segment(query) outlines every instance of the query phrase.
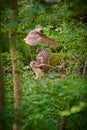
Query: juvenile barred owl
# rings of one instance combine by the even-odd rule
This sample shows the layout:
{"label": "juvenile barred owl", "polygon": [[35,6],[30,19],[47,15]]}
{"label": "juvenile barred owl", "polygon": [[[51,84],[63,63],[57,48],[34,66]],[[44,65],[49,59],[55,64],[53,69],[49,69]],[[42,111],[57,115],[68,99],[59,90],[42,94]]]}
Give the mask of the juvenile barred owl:
{"label": "juvenile barred owl", "polygon": [[49,65],[49,61],[51,54],[50,50],[46,48],[47,49],[45,49],[41,51],[37,54],[36,59],[30,62],[30,65],[32,69],[36,75],[37,78],[41,78],[45,76],[45,72],[46,73],[52,69],[53,67]]}
{"label": "juvenile barred owl", "polygon": [[32,31],[25,37],[24,41],[28,44],[32,46],[36,46],[38,44],[42,44],[50,46],[54,48],[56,48],[57,47],[54,41],[46,35],[44,34],[41,28],[37,29],[36,29]]}

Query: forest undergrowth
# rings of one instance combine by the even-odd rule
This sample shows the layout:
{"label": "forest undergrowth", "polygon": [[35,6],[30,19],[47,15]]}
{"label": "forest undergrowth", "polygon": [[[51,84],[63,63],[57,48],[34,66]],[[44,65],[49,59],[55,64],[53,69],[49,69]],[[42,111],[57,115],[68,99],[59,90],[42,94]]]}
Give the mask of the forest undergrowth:
{"label": "forest undergrowth", "polygon": [[[5,85],[6,113],[5,111],[4,117],[7,122],[7,130],[12,130],[13,124],[16,123],[21,125],[23,130],[87,130],[87,77],[83,77],[83,70],[85,61],[87,58],[87,22],[83,20],[86,19],[84,14],[81,9],[79,10],[75,4],[76,1],[67,1],[65,2],[60,0],[60,4],[55,4],[50,3],[50,8],[46,2],[41,3],[41,1],[33,3],[26,3],[30,1],[18,1],[18,14],[17,18],[18,18],[17,32],[18,44],[14,42],[19,53],[20,63],[20,69],[18,70],[21,74],[22,98],[21,121],[14,120],[14,115],[17,115],[19,113],[14,113],[14,89],[12,69],[11,56],[9,49],[9,43],[7,47],[7,41],[5,41],[5,45],[3,45],[2,54],[1,52],[3,62]],[[30,61],[34,59],[37,51],[44,49],[45,48],[49,48],[52,53],[49,63],[54,67],[52,71],[46,73],[45,77],[40,79],[36,79],[35,74],[30,66]],[[30,46],[25,43],[24,39],[28,33],[37,27],[41,27],[44,33],[54,40],[58,48],[54,49],[52,47],[39,45],[35,46]],[[7,36],[10,29],[14,29],[12,28],[15,27],[16,23],[9,23],[9,18],[12,13],[10,9],[6,7],[6,11],[4,12],[3,16],[2,26],[3,24],[2,32]],[[82,1],[78,0],[78,4]],[[81,3],[79,6],[83,6]],[[15,57],[16,60],[19,57]],[[13,40],[15,39],[10,39]]]}

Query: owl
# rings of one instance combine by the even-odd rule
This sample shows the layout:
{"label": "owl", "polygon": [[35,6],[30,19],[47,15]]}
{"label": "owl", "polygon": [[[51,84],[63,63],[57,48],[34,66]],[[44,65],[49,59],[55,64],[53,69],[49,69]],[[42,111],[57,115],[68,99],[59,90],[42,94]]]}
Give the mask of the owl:
{"label": "owl", "polygon": [[43,30],[40,28],[33,30],[25,37],[24,41],[28,44],[32,46],[35,46],[39,44],[42,44],[53,47],[54,48],[58,47],[57,46],[53,40],[43,33]]}
{"label": "owl", "polygon": [[45,73],[40,69],[39,64],[35,61],[31,61],[30,64],[30,66],[36,75],[36,79],[39,78],[43,78],[45,75]]}
{"label": "owl", "polygon": [[34,60],[30,62],[30,66],[36,75],[36,78],[43,78],[47,72],[48,72],[53,69],[53,67],[49,65],[49,60],[51,55],[51,51],[50,50],[46,48],[46,49],[43,50],[38,53],[35,59],[36,60]]}

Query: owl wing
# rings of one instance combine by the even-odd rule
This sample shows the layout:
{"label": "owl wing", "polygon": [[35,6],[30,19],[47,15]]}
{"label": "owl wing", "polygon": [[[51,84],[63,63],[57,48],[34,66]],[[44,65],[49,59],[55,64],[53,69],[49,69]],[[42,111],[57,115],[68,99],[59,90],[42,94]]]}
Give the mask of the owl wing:
{"label": "owl wing", "polygon": [[39,64],[38,66],[42,71],[43,72],[45,73],[53,69],[53,67],[47,64]]}
{"label": "owl wing", "polygon": [[36,62],[39,64],[49,64],[49,60],[51,56],[51,51],[47,48],[43,50],[38,53],[36,57]]}
{"label": "owl wing", "polygon": [[53,41],[55,40],[53,40],[48,36],[43,33],[42,37],[41,41],[42,39],[41,43],[46,45],[49,46],[53,47],[55,50],[57,47],[57,46],[55,42]]}
{"label": "owl wing", "polygon": [[43,74],[53,69],[53,67],[48,64],[39,64],[35,61],[31,61],[30,64],[30,66],[36,75],[40,75],[40,73]]}
{"label": "owl wing", "polygon": [[32,46],[34,46],[38,44],[44,44],[49,46],[53,46],[51,47],[56,48],[57,47],[54,41],[46,35],[43,33],[42,29],[36,29],[32,31],[25,37],[24,41],[28,44]]}

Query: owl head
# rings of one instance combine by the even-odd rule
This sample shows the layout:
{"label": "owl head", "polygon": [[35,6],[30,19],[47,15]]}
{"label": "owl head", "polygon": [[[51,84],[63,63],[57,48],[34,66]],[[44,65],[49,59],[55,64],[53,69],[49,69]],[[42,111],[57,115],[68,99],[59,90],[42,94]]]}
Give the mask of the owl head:
{"label": "owl head", "polygon": [[35,68],[38,67],[39,64],[35,61],[34,60],[30,62],[30,66],[31,68]]}

